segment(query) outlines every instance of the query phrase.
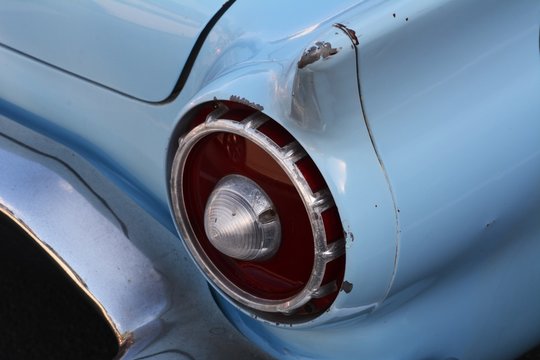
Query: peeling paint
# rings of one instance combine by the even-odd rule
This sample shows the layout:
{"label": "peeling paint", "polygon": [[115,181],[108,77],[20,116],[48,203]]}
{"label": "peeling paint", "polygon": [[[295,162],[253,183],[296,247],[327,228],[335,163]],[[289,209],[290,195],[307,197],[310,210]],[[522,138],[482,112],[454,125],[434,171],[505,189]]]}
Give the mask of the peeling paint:
{"label": "peeling paint", "polygon": [[342,24],[338,23],[337,22],[334,26],[340,29],[347,34],[353,43],[355,45],[359,45],[359,41],[355,31],[349,28]]}
{"label": "peeling paint", "polygon": [[349,225],[346,230],[345,228],[343,231],[346,244],[346,248],[350,248],[355,239],[354,235],[351,230]]}
{"label": "peeling paint", "polygon": [[302,69],[311,64],[322,59],[326,59],[333,55],[338,54],[338,48],[333,48],[331,44],[327,42],[318,41],[312,46],[304,51],[304,52],[297,64],[298,69]]}
{"label": "peeling paint", "polygon": [[230,98],[230,102],[231,101],[243,104],[251,107],[260,111],[264,111],[264,107],[262,105],[252,102],[247,99],[246,98],[234,95],[233,94]]}

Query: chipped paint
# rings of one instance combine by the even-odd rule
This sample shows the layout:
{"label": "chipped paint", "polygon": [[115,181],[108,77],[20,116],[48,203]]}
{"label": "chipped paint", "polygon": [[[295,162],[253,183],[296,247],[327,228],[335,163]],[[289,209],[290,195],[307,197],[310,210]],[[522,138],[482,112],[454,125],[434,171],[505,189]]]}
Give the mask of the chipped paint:
{"label": "chipped paint", "polygon": [[343,230],[346,246],[346,248],[350,248],[355,239],[354,235],[351,230],[349,224],[346,229]]}
{"label": "chipped paint", "polygon": [[340,29],[350,38],[354,45],[359,45],[359,41],[355,31],[340,23],[337,23],[333,25]]}
{"label": "chipped paint", "polygon": [[233,94],[230,98],[230,102],[231,101],[243,104],[251,107],[260,111],[264,111],[264,107],[262,105],[252,102],[247,99],[246,98],[234,95]]}
{"label": "chipped paint", "polygon": [[347,281],[343,281],[341,288],[341,290],[348,294],[349,293],[351,292],[353,288],[353,284]]}
{"label": "chipped paint", "polygon": [[318,41],[312,46],[305,50],[303,54],[297,64],[298,69],[302,69],[311,64],[322,59],[326,59],[338,53],[338,49],[333,47],[329,42]]}

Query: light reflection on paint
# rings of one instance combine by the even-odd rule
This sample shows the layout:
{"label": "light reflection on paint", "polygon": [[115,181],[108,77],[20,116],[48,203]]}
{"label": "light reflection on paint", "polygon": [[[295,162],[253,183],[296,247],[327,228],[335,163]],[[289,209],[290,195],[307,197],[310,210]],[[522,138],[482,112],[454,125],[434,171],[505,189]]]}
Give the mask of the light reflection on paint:
{"label": "light reflection on paint", "polygon": [[66,181],[64,180],[60,180],[58,183],[60,188],[62,188],[64,190],[69,193],[72,193],[74,190],[73,186]]}
{"label": "light reflection on paint", "polygon": [[333,182],[336,186],[338,192],[342,194],[345,193],[346,186],[347,180],[347,166],[346,162],[340,159],[333,158],[328,160],[328,169],[327,173],[331,175]]}
{"label": "light reflection on paint", "polygon": [[175,35],[187,37],[196,37],[198,33],[198,23],[187,17],[184,17],[167,9],[145,2],[139,2],[127,3],[98,0],[95,2],[110,14],[127,21],[132,22],[144,27],[155,30]]}
{"label": "light reflection on paint", "polygon": [[313,25],[308,27],[301,31],[291,36],[289,39],[295,39],[309,34],[315,30],[319,27],[319,23]]}

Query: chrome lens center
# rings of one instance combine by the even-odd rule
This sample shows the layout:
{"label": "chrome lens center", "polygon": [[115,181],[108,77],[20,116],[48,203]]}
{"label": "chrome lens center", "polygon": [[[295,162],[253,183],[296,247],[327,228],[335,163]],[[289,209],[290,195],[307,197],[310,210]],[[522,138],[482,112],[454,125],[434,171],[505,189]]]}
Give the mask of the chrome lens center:
{"label": "chrome lens center", "polygon": [[205,210],[204,223],[206,235],[214,247],[227,256],[240,260],[251,261],[260,261],[269,259],[278,251],[281,241],[281,225],[275,208],[270,198],[255,182],[244,176],[238,175],[229,175],[220,180],[216,185],[208,200]]}

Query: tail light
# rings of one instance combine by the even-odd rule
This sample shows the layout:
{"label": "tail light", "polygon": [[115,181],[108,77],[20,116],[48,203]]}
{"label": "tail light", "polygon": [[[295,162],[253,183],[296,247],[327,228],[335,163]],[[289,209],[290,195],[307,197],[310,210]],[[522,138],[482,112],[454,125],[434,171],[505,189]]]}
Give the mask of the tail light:
{"label": "tail light", "polygon": [[306,152],[284,128],[262,113],[227,103],[219,105],[179,140],[179,147],[174,157],[171,179],[171,190],[174,213],[182,237],[197,263],[210,280],[237,303],[259,316],[273,321],[292,322],[307,320],[326,310],[336,297],[343,279],[345,263],[343,232],[339,216],[330,193],[322,176]]}

